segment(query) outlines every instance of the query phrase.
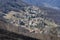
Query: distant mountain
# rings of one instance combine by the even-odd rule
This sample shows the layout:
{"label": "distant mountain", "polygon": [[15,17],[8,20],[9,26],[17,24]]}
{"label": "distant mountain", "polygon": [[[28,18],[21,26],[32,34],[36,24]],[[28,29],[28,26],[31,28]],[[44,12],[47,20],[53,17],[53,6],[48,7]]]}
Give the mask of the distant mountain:
{"label": "distant mountain", "polygon": [[60,0],[23,0],[24,2],[34,5],[38,6],[42,6],[47,7],[45,6],[51,7],[60,8]]}
{"label": "distant mountain", "polygon": [[25,6],[26,6],[28,5],[20,0],[0,0],[0,11],[6,12],[5,13],[13,10],[18,11],[24,7]]}

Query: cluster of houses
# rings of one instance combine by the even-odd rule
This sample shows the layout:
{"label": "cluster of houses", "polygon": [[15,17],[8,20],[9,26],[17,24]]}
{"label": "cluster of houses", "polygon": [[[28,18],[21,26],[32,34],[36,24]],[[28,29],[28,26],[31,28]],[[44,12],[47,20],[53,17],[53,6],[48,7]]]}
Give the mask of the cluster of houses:
{"label": "cluster of houses", "polygon": [[[43,29],[48,26],[49,28],[50,24],[52,24],[49,22],[49,23],[47,23],[48,22],[48,20],[45,22],[45,19],[44,19],[45,17],[44,17],[45,12],[39,9],[38,7],[32,6],[32,7],[25,7],[24,9],[25,9],[24,11],[23,10],[20,10],[20,12],[15,12],[15,11],[12,11],[7,14],[5,14],[6,16],[3,17],[10,23],[16,26],[24,27],[25,29],[29,30],[30,32],[35,32],[35,33],[42,33],[43,31],[42,29]],[[53,23],[54,25],[57,25],[55,23]],[[50,23],[50,24],[49,23]],[[49,24],[49,25],[48,25]]]}

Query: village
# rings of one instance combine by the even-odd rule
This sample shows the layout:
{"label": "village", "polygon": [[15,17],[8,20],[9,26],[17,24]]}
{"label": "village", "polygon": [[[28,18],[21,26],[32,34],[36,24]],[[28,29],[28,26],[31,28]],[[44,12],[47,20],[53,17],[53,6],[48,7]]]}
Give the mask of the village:
{"label": "village", "polygon": [[51,21],[45,18],[45,14],[46,15],[48,14],[42,10],[41,10],[38,8],[34,6],[30,7],[29,5],[29,7],[25,7],[23,12],[21,9],[20,12],[16,12],[12,11],[7,14],[4,15],[7,15],[3,17],[10,23],[16,26],[22,27],[28,30],[30,31],[28,32],[34,33],[32,32],[37,33],[42,33],[40,34],[44,33],[47,34],[45,33],[50,33],[51,28],[56,27],[57,27],[57,23],[56,25],[55,22],[51,20]]}

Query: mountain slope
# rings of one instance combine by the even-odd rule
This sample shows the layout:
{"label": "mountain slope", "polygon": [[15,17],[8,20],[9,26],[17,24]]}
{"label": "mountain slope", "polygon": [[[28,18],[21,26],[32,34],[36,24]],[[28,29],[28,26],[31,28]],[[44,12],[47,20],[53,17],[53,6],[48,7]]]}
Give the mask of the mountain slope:
{"label": "mountain slope", "polygon": [[[17,11],[24,10],[24,7],[30,6],[29,5],[21,0],[7,0],[3,1],[5,0],[0,0],[0,12],[7,13],[10,11]],[[55,20],[59,25],[60,23],[60,19],[59,21],[60,17],[59,14],[60,16],[60,11],[52,8],[45,7],[41,6],[40,9],[48,12],[47,14],[49,15],[46,15],[47,17],[52,19]],[[53,15],[54,15],[54,16],[53,17]]]}
{"label": "mountain slope", "polygon": [[[22,27],[30,31],[30,32],[38,30],[38,32],[40,32],[40,27],[41,29],[44,30],[46,26],[48,31],[48,27],[50,29],[52,27],[53,28],[53,27],[57,27],[58,25],[55,23],[55,21],[49,19],[49,17],[48,17],[49,15],[45,15],[49,13],[50,14],[50,13],[56,13],[54,12],[55,10],[53,9],[53,10],[51,8],[50,9],[45,7],[45,8],[44,7],[37,7],[38,6],[29,5],[20,0],[5,0],[5,1],[4,0],[0,0],[0,11],[1,13],[0,14],[1,14],[0,16],[3,15],[2,17],[5,19],[6,22],[13,24],[14,26],[17,26],[17,27]],[[52,10],[52,11],[51,11]],[[57,10],[56,10],[57,11]],[[1,18],[1,17],[0,18]]]}
{"label": "mountain slope", "polygon": [[45,11],[47,11],[47,15],[45,16],[48,18],[52,18],[50,19],[56,20],[54,21],[58,24],[60,24],[60,16],[59,16],[60,14],[60,10],[58,10],[51,8],[43,7],[41,7],[39,8]]}

